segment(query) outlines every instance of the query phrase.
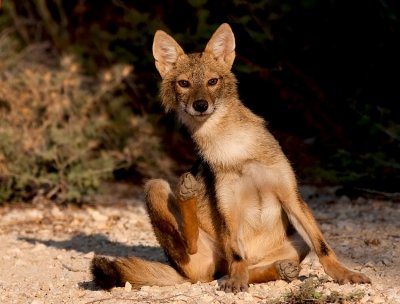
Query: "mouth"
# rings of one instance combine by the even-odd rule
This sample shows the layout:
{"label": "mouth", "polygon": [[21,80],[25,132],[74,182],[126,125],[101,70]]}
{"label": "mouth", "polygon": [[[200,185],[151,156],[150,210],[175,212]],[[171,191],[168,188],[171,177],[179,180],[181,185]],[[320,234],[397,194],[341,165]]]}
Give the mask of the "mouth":
{"label": "mouth", "polygon": [[206,120],[213,112],[209,113],[200,113],[196,112],[194,113],[185,109],[185,113],[186,113],[197,120],[202,121]]}

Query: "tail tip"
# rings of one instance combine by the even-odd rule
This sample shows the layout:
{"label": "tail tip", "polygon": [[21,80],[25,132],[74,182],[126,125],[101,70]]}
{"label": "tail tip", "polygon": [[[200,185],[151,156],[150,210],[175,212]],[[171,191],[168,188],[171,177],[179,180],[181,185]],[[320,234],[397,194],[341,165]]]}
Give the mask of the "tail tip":
{"label": "tail tip", "polygon": [[118,270],[116,269],[114,261],[108,259],[104,257],[95,256],[92,261],[90,266],[90,270],[94,281],[96,285],[103,289],[108,290],[116,286],[120,286],[120,276]]}

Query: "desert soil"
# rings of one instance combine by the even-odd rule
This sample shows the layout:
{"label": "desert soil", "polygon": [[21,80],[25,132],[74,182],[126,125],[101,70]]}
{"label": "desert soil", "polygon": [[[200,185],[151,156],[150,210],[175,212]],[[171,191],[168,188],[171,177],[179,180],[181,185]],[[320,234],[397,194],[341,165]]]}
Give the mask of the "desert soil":
{"label": "desert soil", "polygon": [[114,288],[110,292],[97,289],[93,284],[89,270],[90,261],[94,255],[115,256],[137,255],[149,259],[165,261],[165,256],[156,241],[144,207],[142,193],[123,184],[112,189],[110,195],[103,195],[80,207],[74,205],[62,206],[38,198],[33,204],[7,204],[0,206],[0,303],[182,303],[286,303],[289,292],[296,292],[307,278],[316,277],[324,282],[318,288],[318,293],[328,295],[336,291],[345,299],[357,298],[356,303],[400,303],[400,203],[387,200],[368,199],[361,197],[351,200],[347,196],[337,197],[332,189],[302,187],[303,197],[307,199],[329,242],[343,263],[368,275],[373,283],[369,285],[339,285],[327,279],[316,257],[311,253],[303,262],[299,279],[289,283],[280,281],[251,285],[248,293],[226,294],[218,290],[218,282],[176,285],[168,287],[146,286],[134,291],[129,284],[121,288]]}

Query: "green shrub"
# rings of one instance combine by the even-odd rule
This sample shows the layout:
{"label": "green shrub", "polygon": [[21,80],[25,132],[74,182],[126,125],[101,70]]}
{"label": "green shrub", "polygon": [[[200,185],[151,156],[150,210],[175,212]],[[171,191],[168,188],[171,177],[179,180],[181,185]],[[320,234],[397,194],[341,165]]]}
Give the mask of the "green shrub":
{"label": "green shrub", "polygon": [[17,52],[18,44],[14,43],[7,33],[1,33],[0,49],[4,50],[0,56],[0,202],[13,200],[30,199],[38,194],[62,201],[78,201],[99,188],[101,181],[111,177],[116,170],[122,168],[133,168],[136,173],[145,175],[153,166],[162,171],[164,167],[158,164],[161,159],[158,139],[147,117],[135,115],[131,108],[129,98],[124,93],[126,81],[132,74],[132,67],[127,65],[115,65],[93,77],[83,75],[80,70],[80,64],[72,55],[63,55],[60,60],[55,56],[50,55],[50,50],[46,44],[36,44]]}
{"label": "green shrub", "polygon": [[364,292],[361,290],[355,290],[348,294],[342,294],[336,291],[329,292],[323,290],[322,285],[327,280],[324,278],[317,279],[319,278],[310,277],[305,280],[295,289],[286,294],[282,299],[276,301],[275,303],[297,304],[316,303],[314,304],[333,303],[358,303],[364,296]]}

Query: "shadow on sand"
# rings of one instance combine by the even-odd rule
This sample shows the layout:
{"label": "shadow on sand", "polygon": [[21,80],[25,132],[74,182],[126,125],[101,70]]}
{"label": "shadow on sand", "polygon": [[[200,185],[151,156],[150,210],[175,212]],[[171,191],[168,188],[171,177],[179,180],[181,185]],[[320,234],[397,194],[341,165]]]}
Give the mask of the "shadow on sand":
{"label": "shadow on sand", "polygon": [[21,237],[18,239],[33,244],[43,244],[49,247],[68,250],[74,250],[78,252],[85,253],[93,252],[97,255],[103,255],[115,257],[128,256],[133,256],[142,257],[150,260],[165,261],[166,258],[161,247],[155,246],[133,245],[130,246],[119,242],[111,241],[104,234],[94,234],[88,235],[80,233],[67,240],[44,240],[35,238]]}
{"label": "shadow on sand", "polygon": [[[134,256],[149,260],[158,261],[167,263],[167,259],[161,247],[138,245],[133,245],[129,246],[119,242],[111,241],[103,234],[86,235],[81,233],[72,237],[72,238],[65,240],[43,240],[35,238],[21,237],[18,239],[33,244],[43,244],[49,247],[68,250],[73,250],[85,254],[93,251],[96,255],[102,255],[114,257]],[[86,290],[98,290],[99,288],[95,285],[93,281],[86,281],[78,283],[79,287]]]}

